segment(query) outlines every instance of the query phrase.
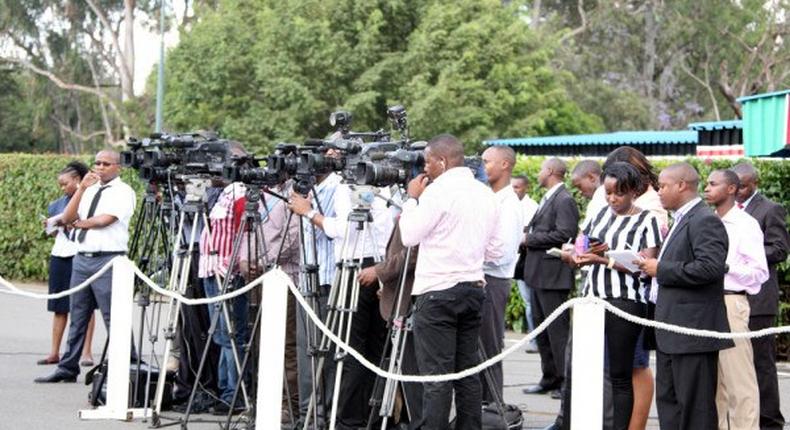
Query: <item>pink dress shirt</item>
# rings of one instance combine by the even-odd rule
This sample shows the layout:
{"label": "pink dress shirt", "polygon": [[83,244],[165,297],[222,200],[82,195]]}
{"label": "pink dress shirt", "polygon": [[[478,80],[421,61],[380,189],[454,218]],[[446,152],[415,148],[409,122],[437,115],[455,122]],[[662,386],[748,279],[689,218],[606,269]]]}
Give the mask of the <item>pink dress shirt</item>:
{"label": "pink dress shirt", "polygon": [[729,269],[724,278],[724,289],[731,291],[744,291],[749,294],[754,295],[759,293],[762,285],[769,277],[767,262],[763,242],[763,233],[756,219],[734,205],[721,219],[728,234],[729,244],[728,252],[726,261]]}

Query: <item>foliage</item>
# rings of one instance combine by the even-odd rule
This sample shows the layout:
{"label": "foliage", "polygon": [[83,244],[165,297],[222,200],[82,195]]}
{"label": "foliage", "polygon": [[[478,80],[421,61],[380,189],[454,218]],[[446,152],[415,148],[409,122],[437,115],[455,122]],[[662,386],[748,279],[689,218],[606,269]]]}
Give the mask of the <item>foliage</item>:
{"label": "foliage", "polygon": [[451,3],[428,0],[417,1],[299,0],[287,2],[222,2],[214,13],[208,12],[167,56],[167,75],[179,77],[169,83],[165,104],[166,122],[169,129],[214,128],[259,150],[271,149],[273,143],[326,135],[330,128],[326,117],[334,110],[344,108],[353,112],[355,130],[377,129],[385,125],[384,113],[388,105],[399,103],[407,107],[413,136],[424,139],[449,130],[461,138],[470,150],[478,149],[482,139],[502,136],[559,134],[593,132],[604,129],[599,117],[583,112],[570,98],[564,86],[574,78],[551,67],[552,48],[540,42],[512,8],[503,7],[498,0],[465,0]]}
{"label": "foliage", "polygon": [[[0,242],[0,275],[6,278],[15,279],[46,280],[48,271],[48,257],[54,240],[44,236],[41,220],[46,216],[47,205],[62,195],[57,183],[58,172],[73,158],[61,155],[0,154]],[[142,185],[137,179],[134,171],[124,171],[122,176],[124,180],[135,188],[140,196]],[[88,156],[76,157],[87,163],[92,160]]]}

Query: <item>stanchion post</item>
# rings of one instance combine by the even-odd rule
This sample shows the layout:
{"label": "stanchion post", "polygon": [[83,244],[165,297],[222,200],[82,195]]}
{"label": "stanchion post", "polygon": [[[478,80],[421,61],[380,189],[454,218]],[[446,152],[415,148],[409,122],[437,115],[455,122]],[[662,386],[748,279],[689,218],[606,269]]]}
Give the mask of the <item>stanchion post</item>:
{"label": "stanchion post", "polygon": [[605,307],[599,303],[590,302],[576,304],[573,310],[572,343],[572,382],[571,415],[571,430],[578,430],[601,429],[603,425],[603,382],[604,360],[604,335]]}
{"label": "stanchion post", "polygon": [[284,365],[284,352],[287,308],[288,280],[287,275],[281,271],[275,276],[268,277],[262,286],[262,292],[259,352],[259,363],[257,385],[256,418],[256,429],[275,429],[280,428]]}
{"label": "stanchion post", "polygon": [[95,409],[80,411],[80,418],[88,420],[95,419],[108,419],[129,420],[133,418],[128,405],[129,395],[129,378],[131,347],[131,342],[134,283],[134,274],[131,261],[125,257],[116,257],[113,262],[112,275],[111,320],[109,336],[106,404]]}

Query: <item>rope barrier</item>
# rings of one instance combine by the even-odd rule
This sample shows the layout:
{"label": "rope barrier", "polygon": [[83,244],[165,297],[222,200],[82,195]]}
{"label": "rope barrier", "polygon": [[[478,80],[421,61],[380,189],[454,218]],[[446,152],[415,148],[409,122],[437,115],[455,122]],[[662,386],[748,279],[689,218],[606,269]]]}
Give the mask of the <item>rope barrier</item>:
{"label": "rope barrier", "polygon": [[[311,308],[288,275],[278,267],[270,270],[245,286],[231,292],[210,298],[192,299],[161,287],[153,281],[135,265],[131,264],[134,273],[156,292],[190,306],[215,303],[239,296],[266,282],[285,283],[296,300],[319,330],[341,349],[350,355],[366,368],[380,377],[405,382],[425,383],[448,382],[471,376],[499,362],[534,339],[564,312],[578,304],[595,304],[603,306],[606,310],[629,322],[682,335],[720,339],[748,339],[786,333],[790,333],[790,326],[773,327],[756,331],[738,332],[721,332],[699,329],[693,329],[646,319],[632,315],[599,298],[590,296],[571,299],[565,302],[557,308],[539,325],[530,333],[498,354],[475,366],[456,373],[440,375],[408,375],[391,373],[380,368],[376,364],[372,363],[331,331]],[[124,256],[119,256],[109,262],[95,274],[79,285],[65,291],[54,294],[40,294],[21,290],[0,276],[0,284],[9,289],[0,291],[2,293],[40,299],[53,299],[70,295],[86,287],[103,274],[120,258],[129,260]]]}

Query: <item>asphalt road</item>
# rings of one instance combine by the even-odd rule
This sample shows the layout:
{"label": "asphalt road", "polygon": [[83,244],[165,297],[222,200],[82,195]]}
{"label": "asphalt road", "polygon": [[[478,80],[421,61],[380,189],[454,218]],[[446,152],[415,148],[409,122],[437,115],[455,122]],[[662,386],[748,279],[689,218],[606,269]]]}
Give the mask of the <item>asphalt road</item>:
{"label": "asphalt road", "polygon": [[[74,384],[35,384],[32,379],[55,370],[53,366],[37,366],[35,362],[46,355],[49,348],[51,325],[51,314],[46,311],[46,305],[44,301],[2,294],[0,298],[0,383],[0,429],[121,429],[128,430],[149,428],[151,424],[140,419],[131,422],[109,421],[85,421],[79,419],[78,411],[89,407],[87,398],[88,387],[83,384],[84,373]],[[505,381],[505,400],[520,407],[525,413],[527,429],[539,429],[551,423],[560,403],[544,395],[526,395],[521,392],[522,388],[538,380],[540,376],[539,355],[516,352],[504,361]],[[782,363],[779,374],[780,388],[783,401],[782,407],[785,417],[790,417],[790,366]],[[98,359],[106,335],[103,326],[98,324],[94,341],[94,359]],[[190,423],[189,429],[217,429],[219,425],[210,423],[202,424]],[[649,429],[659,429],[654,405],[648,425]],[[43,292],[44,288],[39,285],[26,285],[32,291]],[[519,335],[508,333],[508,342],[513,342]]]}

